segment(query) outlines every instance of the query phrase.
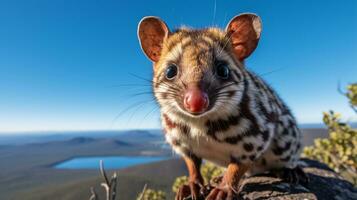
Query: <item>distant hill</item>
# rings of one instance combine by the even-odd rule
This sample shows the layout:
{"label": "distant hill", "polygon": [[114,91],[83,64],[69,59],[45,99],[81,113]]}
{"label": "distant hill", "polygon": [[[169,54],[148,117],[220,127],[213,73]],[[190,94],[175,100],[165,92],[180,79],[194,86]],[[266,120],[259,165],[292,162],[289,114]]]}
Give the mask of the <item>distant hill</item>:
{"label": "distant hill", "polygon": [[[302,129],[317,129],[326,128],[326,125],[322,123],[302,123],[304,124],[299,124],[299,127]],[[357,128],[357,122],[348,122],[347,125],[348,123],[351,127],[356,128]]]}
{"label": "distant hill", "polygon": [[[104,147],[108,149],[109,148],[115,148],[128,147],[132,145],[130,143],[119,140],[115,138],[102,138],[82,137],[75,137],[70,139],[57,141],[41,142],[31,143],[29,144],[17,145],[17,149],[26,149],[30,148],[29,151],[33,151],[39,148],[58,149],[82,149],[95,148],[99,147],[102,148]],[[76,152],[82,152],[77,150],[76,150]],[[11,145],[7,145],[10,146],[11,148]]]}
{"label": "distant hill", "polygon": [[149,139],[155,139],[163,137],[160,129],[152,129],[150,130],[138,130],[116,131],[105,131],[107,130],[101,131],[60,131],[62,132],[57,131],[39,132],[27,132],[5,133],[0,133],[0,145],[20,145],[32,143],[43,143],[55,141],[64,141],[69,140],[75,138],[79,138],[83,137],[84,138],[88,137],[96,139],[97,138],[115,138],[119,139],[123,138],[124,140],[141,142],[142,140]]}
{"label": "distant hill", "polygon": [[133,131],[129,131],[119,134],[118,137],[120,140],[133,143],[138,143],[151,142],[159,140],[163,140],[163,135],[159,134],[153,134],[149,131],[141,130],[131,130]]}
{"label": "distant hill", "polygon": [[69,140],[68,143],[73,144],[77,144],[90,143],[96,141],[96,139],[89,137],[76,137],[74,138]]}
{"label": "distant hill", "polygon": [[[68,145],[79,145],[95,143],[101,143],[104,145],[109,145],[126,146],[131,146],[132,144],[113,138],[100,138],[82,137],[76,137],[67,141],[64,141],[62,142]],[[62,143],[57,141],[57,142],[54,143]]]}

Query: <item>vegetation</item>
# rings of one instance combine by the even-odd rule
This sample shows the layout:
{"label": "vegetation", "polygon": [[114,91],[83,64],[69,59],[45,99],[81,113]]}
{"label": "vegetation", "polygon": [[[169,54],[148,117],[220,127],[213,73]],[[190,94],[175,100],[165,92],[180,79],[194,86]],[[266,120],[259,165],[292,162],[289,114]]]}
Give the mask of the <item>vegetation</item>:
{"label": "vegetation", "polygon": [[349,100],[350,105],[355,112],[357,113],[357,83],[355,83],[350,85],[349,85],[347,89],[348,89],[347,93],[345,94]]}
{"label": "vegetation", "polygon": [[177,193],[180,187],[186,184],[188,184],[188,177],[186,176],[181,176],[176,178],[174,183],[172,187],[172,191],[175,193]]}
{"label": "vegetation", "polygon": [[[348,124],[341,122],[341,118],[340,114],[331,111],[328,113],[323,113],[323,121],[328,128],[329,133],[329,137],[324,139],[316,139],[313,146],[305,147],[303,154],[306,157],[317,160],[321,162],[325,163],[346,179],[350,181],[355,185],[357,185],[357,129],[351,128]],[[357,113],[357,83],[347,86],[347,91],[344,95],[348,98],[351,108]]]}
{"label": "vegetation", "polygon": [[143,192],[139,194],[137,200],[164,200],[168,199],[166,197],[166,193],[160,190],[146,189],[144,190],[143,191]]}
{"label": "vegetation", "polygon": [[[219,177],[223,172],[223,168],[217,166],[209,162],[207,162],[203,164],[201,168],[201,173],[203,177],[205,182],[207,183],[212,180],[214,179],[212,178]],[[186,176],[183,176],[176,178],[172,188],[173,192],[176,193],[180,187],[186,184],[188,184],[188,177]]]}

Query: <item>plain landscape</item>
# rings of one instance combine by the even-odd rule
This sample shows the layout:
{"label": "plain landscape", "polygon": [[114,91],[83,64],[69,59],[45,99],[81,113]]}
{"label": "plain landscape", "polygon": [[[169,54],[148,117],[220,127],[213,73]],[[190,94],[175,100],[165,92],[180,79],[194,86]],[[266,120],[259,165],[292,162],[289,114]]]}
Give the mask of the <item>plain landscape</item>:
{"label": "plain landscape", "polygon": [[[166,160],[147,164],[143,164],[115,170],[118,174],[119,180],[118,193],[121,200],[133,200],[146,184],[151,188],[165,190],[170,200],[172,196],[171,186],[176,177],[187,173],[184,164],[165,143],[160,130],[133,130],[129,131],[95,131],[67,132],[31,133],[3,134],[0,138],[0,199],[8,200],[13,199],[29,200],[54,199],[73,200],[90,198],[90,187],[94,186],[98,192],[102,191],[99,185],[102,180],[97,169],[55,169],[55,165],[71,158],[93,156],[165,156]],[[304,133],[304,144],[310,146],[313,142],[314,138],[327,136],[327,130],[317,126],[306,125],[301,128]],[[108,170],[109,174],[115,171]]]}

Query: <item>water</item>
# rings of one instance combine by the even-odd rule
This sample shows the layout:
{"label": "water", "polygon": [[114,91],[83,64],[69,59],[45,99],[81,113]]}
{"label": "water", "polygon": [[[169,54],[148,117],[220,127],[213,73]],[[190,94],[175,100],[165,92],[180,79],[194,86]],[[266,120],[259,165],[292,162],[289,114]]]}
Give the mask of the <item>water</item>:
{"label": "water", "polygon": [[168,157],[148,156],[109,156],[107,157],[77,157],[67,160],[56,165],[54,167],[58,169],[99,169],[99,164],[100,160],[103,160],[105,169],[118,169],[132,166],[142,164],[154,162],[163,160],[168,159]]}

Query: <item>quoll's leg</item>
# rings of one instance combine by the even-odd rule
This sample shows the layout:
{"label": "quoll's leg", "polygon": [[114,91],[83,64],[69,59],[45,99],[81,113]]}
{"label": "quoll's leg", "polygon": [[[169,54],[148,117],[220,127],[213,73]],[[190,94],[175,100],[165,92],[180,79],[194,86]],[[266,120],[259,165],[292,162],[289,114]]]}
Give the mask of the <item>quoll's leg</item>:
{"label": "quoll's leg", "polygon": [[206,198],[206,200],[233,200],[233,198],[237,195],[239,182],[242,177],[245,173],[250,167],[250,165],[231,163],[230,165],[229,163],[227,170],[224,175],[221,182],[218,187],[214,188]]}
{"label": "quoll's leg", "polygon": [[294,184],[306,184],[309,182],[309,178],[308,176],[303,170],[300,166],[298,166],[292,169],[290,168],[285,168],[274,170],[272,172],[273,175],[277,177],[282,179],[283,181]]}
{"label": "quoll's leg", "polygon": [[193,200],[197,200],[202,199],[200,196],[200,190],[203,185],[203,180],[202,176],[200,172],[200,168],[202,161],[203,160],[195,156],[185,156],[184,159],[188,169],[189,173],[189,185],[185,185],[180,188],[176,195],[176,200],[182,200],[190,196],[191,194],[191,199]]}
{"label": "quoll's leg", "polygon": [[184,185],[180,187],[176,194],[175,200],[184,200],[190,196],[191,194],[190,186],[186,185]]}

